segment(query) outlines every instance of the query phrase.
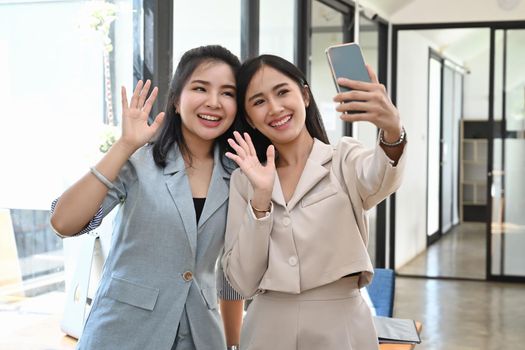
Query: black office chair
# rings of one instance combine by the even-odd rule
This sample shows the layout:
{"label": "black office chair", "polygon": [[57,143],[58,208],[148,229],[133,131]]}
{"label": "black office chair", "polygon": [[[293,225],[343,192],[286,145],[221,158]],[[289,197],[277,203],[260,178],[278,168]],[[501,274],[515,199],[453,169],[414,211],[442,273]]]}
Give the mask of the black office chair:
{"label": "black office chair", "polygon": [[393,315],[394,298],[395,290],[395,274],[392,269],[376,268],[372,282],[367,287],[367,291],[369,295],[377,316],[392,317]]}

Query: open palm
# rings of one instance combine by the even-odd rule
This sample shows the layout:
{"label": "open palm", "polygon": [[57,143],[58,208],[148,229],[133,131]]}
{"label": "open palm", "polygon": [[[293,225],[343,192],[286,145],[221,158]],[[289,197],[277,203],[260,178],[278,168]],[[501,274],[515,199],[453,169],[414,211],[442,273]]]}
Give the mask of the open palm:
{"label": "open palm", "polygon": [[236,154],[230,152],[226,152],[226,156],[236,162],[241,169],[248,178],[254,189],[263,191],[268,193],[272,192],[275,179],[275,154],[274,145],[269,145],[267,152],[267,161],[265,166],[261,164],[257,156],[255,148],[249,134],[244,133],[244,139],[239,132],[235,131],[234,134],[235,140],[230,138],[228,141],[231,147],[235,150]]}
{"label": "open palm", "polygon": [[164,119],[164,112],[159,113],[152,124],[148,126],[148,117],[158,93],[158,89],[156,86],[152,91],[150,95],[146,100],[152,82],[148,79],[144,85],[142,81],[138,81],[129,104],[128,103],[125,87],[122,87],[122,108],[123,112],[122,123],[122,134],[121,139],[127,144],[134,148],[139,148],[148,142],[154,135]]}

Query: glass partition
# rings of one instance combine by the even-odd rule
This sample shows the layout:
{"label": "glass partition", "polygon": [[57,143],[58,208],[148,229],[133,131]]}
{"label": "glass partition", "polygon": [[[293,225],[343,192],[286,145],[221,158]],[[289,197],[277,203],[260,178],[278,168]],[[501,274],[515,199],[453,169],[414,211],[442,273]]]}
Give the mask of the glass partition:
{"label": "glass partition", "polygon": [[495,34],[496,42],[496,65],[503,68],[495,71],[495,87],[494,96],[500,103],[494,103],[494,126],[492,150],[492,185],[490,192],[492,207],[491,228],[491,262],[490,271],[492,275],[501,276],[525,277],[525,256],[522,251],[525,246],[525,217],[522,212],[525,205],[525,186],[523,180],[525,176],[525,68],[522,63],[525,59],[525,30],[497,30]]}

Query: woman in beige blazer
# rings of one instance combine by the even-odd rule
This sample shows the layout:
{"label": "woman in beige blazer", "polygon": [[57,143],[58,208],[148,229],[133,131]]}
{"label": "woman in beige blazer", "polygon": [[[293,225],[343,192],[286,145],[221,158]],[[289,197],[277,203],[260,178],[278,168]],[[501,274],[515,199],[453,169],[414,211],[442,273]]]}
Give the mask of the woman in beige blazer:
{"label": "woman in beige blazer", "polygon": [[368,228],[367,211],[396,190],[400,183],[404,160],[403,151],[406,140],[398,112],[372,70],[368,68],[372,83],[344,79],[337,82],[353,91],[336,94],[334,101],[342,103],[336,108],[340,112],[354,112],[340,115],[346,122],[365,121],[373,123],[381,130],[375,149],[365,149],[356,139],[345,137],[335,146],[330,145],[310,89],[302,73],[292,64],[276,56],[262,55],[244,63],[238,74],[238,106],[245,109],[242,118],[249,125],[247,134],[236,132],[229,142],[235,153],[226,154],[241,167],[232,174],[225,251],[222,262],[226,275],[234,288],[247,297],[256,296],[247,311],[241,336],[241,349],[296,349],[307,350],[378,349],[378,343],[369,308],[360,295],[359,288],[369,283],[372,277],[373,269],[366,247],[368,242]]}

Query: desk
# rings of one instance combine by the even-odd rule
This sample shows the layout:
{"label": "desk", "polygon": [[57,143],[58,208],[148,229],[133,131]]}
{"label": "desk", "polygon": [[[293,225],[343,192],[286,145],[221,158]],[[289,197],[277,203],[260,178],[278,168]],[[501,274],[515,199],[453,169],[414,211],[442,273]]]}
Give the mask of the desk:
{"label": "desk", "polygon": [[[55,314],[44,318],[28,325],[28,327],[20,330],[11,335],[10,339],[0,340],[0,348],[13,349],[21,348],[34,350],[41,349],[66,350],[74,350],[77,342],[75,338],[70,337],[66,335],[60,330],[60,325],[61,315]],[[409,344],[380,344],[380,350],[410,350],[415,348],[415,345]],[[421,322],[415,322],[419,333],[421,332],[422,326]]]}

